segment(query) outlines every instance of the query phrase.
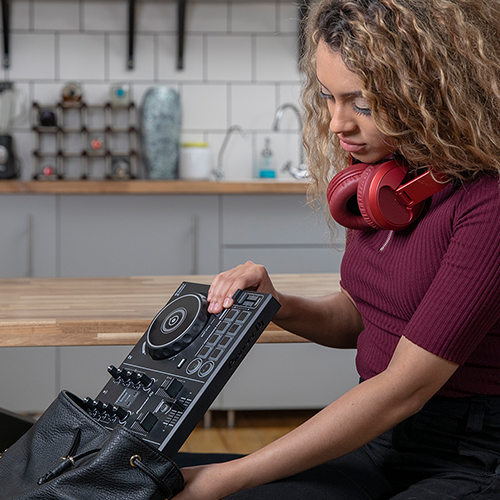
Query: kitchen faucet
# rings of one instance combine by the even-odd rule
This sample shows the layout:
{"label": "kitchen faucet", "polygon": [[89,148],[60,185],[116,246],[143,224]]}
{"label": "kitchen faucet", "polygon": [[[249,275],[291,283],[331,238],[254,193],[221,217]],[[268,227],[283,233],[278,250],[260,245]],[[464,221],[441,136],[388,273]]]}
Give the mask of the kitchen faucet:
{"label": "kitchen faucet", "polygon": [[283,103],[276,111],[273,126],[273,130],[278,132],[280,123],[286,109],[291,109],[296,114],[298,121],[300,130],[299,163],[297,167],[294,167],[292,161],[287,161],[282,168],[283,171],[289,171],[294,178],[301,179],[307,178],[309,174],[307,170],[307,166],[305,165],[304,160],[302,141],[302,135],[303,125],[299,109],[293,103]]}
{"label": "kitchen faucet", "polygon": [[222,166],[223,156],[231,135],[233,132],[237,131],[240,133],[241,137],[245,137],[246,135],[245,131],[238,125],[232,125],[227,131],[224,139],[220,149],[218,155],[217,167],[213,171],[214,176],[217,181],[221,181],[223,178],[223,170]]}

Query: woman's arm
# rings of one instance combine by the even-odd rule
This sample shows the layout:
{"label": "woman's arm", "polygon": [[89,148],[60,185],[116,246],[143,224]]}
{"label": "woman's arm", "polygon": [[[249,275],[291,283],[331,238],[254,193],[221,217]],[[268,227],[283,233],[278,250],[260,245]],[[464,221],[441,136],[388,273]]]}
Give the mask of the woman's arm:
{"label": "woman's arm", "polygon": [[243,458],[227,463],[183,469],[187,487],[175,500],[213,500],[222,498],[234,492],[289,476],[343,455],[358,448],[418,411],[441,387],[457,369],[458,365],[443,359],[420,348],[403,337],[400,341],[388,368],[380,374],[358,385],[302,425],[285,436],[256,452]]}
{"label": "woman's arm", "polygon": [[237,289],[251,289],[272,294],[282,306],[272,321],[282,328],[317,343],[331,347],[344,348],[354,348],[359,334],[363,329],[363,323],[360,315],[352,300],[345,291],[331,294],[321,297],[308,298],[295,295],[281,293],[276,290],[265,268],[252,262],[248,262],[216,276],[213,281],[208,294],[209,306],[209,312],[218,313],[224,308],[231,306],[233,302],[231,298]]}

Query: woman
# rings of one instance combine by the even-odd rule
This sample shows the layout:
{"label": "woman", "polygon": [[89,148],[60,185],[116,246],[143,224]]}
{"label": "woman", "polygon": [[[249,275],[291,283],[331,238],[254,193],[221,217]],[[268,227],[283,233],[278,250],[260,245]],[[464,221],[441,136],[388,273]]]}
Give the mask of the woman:
{"label": "woman", "polygon": [[209,292],[209,311],[216,314],[233,303],[231,297],[237,288],[251,288],[273,294],[283,306],[274,319],[279,326],[320,344],[340,348],[357,348],[357,366],[362,382],[288,435],[250,455],[232,461],[182,469],[187,485],[177,500],[246,499],[500,499],[500,243],[500,88],[500,3],[495,0],[321,0],[311,11],[306,32],[308,44],[303,62],[306,79],[303,96],[306,113],[305,139],[312,181],[312,196],[324,202],[331,176],[351,163],[376,164],[391,158],[408,166],[410,175],[429,171],[441,186],[423,205],[416,221],[401,230],[373,229],[371,221],[364,229],[349,229],[341,271],[343,292],[313,299],[287,295],[275,289],[265,269],[250,262],[215,277]]}

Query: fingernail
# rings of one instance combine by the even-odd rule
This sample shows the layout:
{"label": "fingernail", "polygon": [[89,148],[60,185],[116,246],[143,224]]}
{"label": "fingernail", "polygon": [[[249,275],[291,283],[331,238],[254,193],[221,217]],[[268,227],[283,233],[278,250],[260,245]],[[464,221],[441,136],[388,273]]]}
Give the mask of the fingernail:
{"label": "fingernail", "polygon": [[232,304],[232,299],[228,298],[227,297],[224,301],[223,306],[225,308],[229,308]]}

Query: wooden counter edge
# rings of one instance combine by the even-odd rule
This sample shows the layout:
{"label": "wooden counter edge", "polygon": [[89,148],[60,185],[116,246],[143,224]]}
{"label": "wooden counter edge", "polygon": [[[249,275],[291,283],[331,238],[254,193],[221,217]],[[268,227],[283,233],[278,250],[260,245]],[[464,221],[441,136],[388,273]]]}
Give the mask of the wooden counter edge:
{"label": "wooden counter edge", "polygon": [[[113,321],[104,321],[98,324],[91,322],[87,325],[83,322],[34,322],[24,325],[23,328],[16,327],[16,335],[14,340],[8,327],[0,327],[0,347],[22,347],[26,346],[33,347],[41,346],[46,347],[82,346],[121,345],[135,345],[147,329],[149,322],[136,320],[121,325],[121,330]],[[261,343],[303,343],[308,341],[282,329],[271,323],[256,342]],[[24,336],[26,341],[22,342]]]}
{"label": "wooden counter edge", "polygon": [[203,181],[169,180],[130,180],[126,181],[112,180],[77,180],[35,181],[0,180],[0,194],[93,194],[97,195],[108,194],[302,194],[306,192],[308,183],[304,181],[259,180],[237,181]]}

